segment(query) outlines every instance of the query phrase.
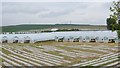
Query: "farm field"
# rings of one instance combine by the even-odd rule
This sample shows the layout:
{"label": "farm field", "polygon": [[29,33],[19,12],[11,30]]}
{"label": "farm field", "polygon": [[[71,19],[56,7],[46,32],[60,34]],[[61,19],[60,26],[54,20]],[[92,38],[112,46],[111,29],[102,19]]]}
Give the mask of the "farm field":
{"label": "farm field", "polygon": [[88,43],[70,42],[55,42],[51,41],[49,42],[43,42],[32,44],[12,44],[0,44],[2,49],[2,51],[0,51],[0,54],[3,56],[0,56],[0,60],[2,60],[1,65],[2,66],[44,66],[42,67],[47,66],[108,66],[117,65],[119,60],[118,55],[118,45],[114,43]]}
{"label": "farm field", "polygon": [[48,24],[44,25],[40,24],[41,25],[31,24],[32,25],[28,24],[24,24],[22,25],[18,25],[4,26],[0,27],[0,28],[2,31],[3,32],[13,32],[26,31],[44,31],[49,30],[53,28],[64,29],[73,29],[86,30],[107,30],[107,27],[104,25],[86,25],[82,24],[84,25],[80,24],[82,25],[74,24],[56,24],[52,25]]}

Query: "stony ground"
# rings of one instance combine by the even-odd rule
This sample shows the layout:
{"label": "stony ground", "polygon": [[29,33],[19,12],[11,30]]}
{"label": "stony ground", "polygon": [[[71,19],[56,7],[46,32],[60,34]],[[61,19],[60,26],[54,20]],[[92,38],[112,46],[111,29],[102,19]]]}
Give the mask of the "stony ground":
{"label": "stony ground", "polygon": [[51,41],[49,42],[41,42],[33,44],[0,44],[1,45],[0,48],[1,48],[0,53],[1,54],[0,59],[0,66],[80,66],[109,66],[118,64],[119,59],[118,56],[118,45],[113,43],[89,43],[71,42],[55,42]]}

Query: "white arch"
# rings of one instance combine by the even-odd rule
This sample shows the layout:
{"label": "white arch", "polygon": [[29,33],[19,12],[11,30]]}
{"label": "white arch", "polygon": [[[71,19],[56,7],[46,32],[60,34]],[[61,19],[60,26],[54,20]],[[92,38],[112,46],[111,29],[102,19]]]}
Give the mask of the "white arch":
{"label": "white arch", "polygon": [[2,39],[2,43],[8,43],[8,37],[7,36],[3,36]]}
{"label": "white arch", "polygon": [[20,41],[19,42],[19,37],[18,36],[14,36],[13,39],[13,43],[19,43]]}
{"label": "white arch", "polygon": [[29,36],[25,36],[27,37],[24,37],[24,43],[30,43],[32,41],[30,37]]}

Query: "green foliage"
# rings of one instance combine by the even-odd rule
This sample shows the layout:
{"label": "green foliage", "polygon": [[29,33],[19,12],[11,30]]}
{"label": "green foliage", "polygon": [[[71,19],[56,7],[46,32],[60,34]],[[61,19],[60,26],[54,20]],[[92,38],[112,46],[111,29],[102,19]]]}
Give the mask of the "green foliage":
{"label": "green foliage", "polygon": [[120,59],[120,56],[117,57]]}
{"label": "green foliage", "polygon": [[59,31],[79,31],[79,29],[63,29],[61,30],[56,30]]}
{"label": "green foliage", "polygon": [[[55,31],[58,31],[56,32],[65,31],[79,31],[79,29],[60,29]],[[40,31],[43,32],[53,32],[49,30],[44,30],[46,31]]]}
{"label": "green foliage", "polygon": [[114,25],[116,24],[116,20],[113,18],[107,18],[107,29],[112,30],[116,29],[115,28]]}
{"label": "green foliage", "polygon": [[120,0],[116,1],[118,2],[113,1],[113,6],[111,7],[110,8],[111,13],[110,16],[111,17],[117,20],[118,20],[118,16],[120,15]]}
{"label": "green foliage", "polygon": [[120,30],[120,24],[115,24],[115,28],[116,30]]}
{"label": "green foliage", "polygon": [[120,30],[117,31],[118,35],[118,38],[120,38]]}
{"label": "green foliage", "polygon": [[115,30],[120,30],[120,19],[118,19],[120,14],[120,0],[116,2],[114,0],[113,5],[114,6],[110,7],[110,9],[111,13],[109,18],[107,18],[107,29],[110,30],[114,31]]}

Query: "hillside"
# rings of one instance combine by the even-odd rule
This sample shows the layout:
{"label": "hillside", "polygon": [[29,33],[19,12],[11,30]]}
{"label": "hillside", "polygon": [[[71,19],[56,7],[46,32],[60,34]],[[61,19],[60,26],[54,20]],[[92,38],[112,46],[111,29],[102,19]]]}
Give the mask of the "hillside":
{"label": "hillside", "polygon": [[106,30],[107,29],[105,25],[85,25],[71,24],[56,24],[52,25],[48,24],[42,25],[41,23],[40,25],[36,24],[29,24],[31,25],[27,24],[23,24],[25,25],[16,25],[8,26],[4,26],[0,27],[0,30],[2,27],[2,32],[12,32],[23,31],[34,30],[38,30],[49,29],[53,28],[66,29],[76,29],[85,30],[83,29],[87,30],[85,29],[94,30]]}

